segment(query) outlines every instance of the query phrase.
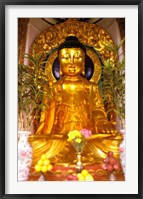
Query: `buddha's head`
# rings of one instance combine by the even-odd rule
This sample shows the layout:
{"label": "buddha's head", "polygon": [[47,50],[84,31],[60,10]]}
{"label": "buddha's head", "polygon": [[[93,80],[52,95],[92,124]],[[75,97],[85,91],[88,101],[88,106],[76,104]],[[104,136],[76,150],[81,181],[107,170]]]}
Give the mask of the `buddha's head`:
{"label": "buddha's head", "polygon": [[72,77],[81,75],[82,73],[84,76],[85,64],[85,58],[86,50],[83,44],[79,41],[77,37],[73,36],[68,36],[65,41],[59,46],[59,52],[60,70],[60,75],[63,76],[72,76]]}

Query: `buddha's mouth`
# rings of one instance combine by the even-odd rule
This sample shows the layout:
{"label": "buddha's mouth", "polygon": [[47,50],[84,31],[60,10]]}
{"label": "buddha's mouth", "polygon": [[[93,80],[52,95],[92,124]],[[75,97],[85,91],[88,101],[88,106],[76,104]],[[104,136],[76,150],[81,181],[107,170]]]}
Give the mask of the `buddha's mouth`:
{"label": "buddha's mouth", "polygon": [[75,73],[76,69],[74,68],[69,68],[68,70],[70,71],[68,72]]}

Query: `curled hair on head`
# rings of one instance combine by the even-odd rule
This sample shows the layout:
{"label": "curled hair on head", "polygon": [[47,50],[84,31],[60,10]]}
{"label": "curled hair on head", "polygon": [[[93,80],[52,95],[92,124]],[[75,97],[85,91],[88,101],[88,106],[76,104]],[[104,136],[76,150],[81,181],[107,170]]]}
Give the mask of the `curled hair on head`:
{"label": "curled hair on head", "polygon": [[61,43],[58,49],[58,54],[60,50],[64,48],[81,48],[84,52],[86,55],[86,49],[84,45],[80,42],[76,36],[68,36],[62,44]]}

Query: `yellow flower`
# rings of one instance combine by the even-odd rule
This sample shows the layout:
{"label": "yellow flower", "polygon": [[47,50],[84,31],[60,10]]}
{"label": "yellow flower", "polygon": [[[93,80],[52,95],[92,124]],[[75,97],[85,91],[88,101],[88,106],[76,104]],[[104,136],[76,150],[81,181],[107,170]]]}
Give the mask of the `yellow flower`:
{"label": "yellow flower", "polygon": [[73,139],[70,138],[68,138],[67,141],[69,142]]}
{"label": "yellow flower", "polygon": [[81,143],[82,139],[78,138],[75,140],[77,143]]}
{"label": "yellow flower", "polygon": [[75,130],[74,129],[74,133],[76,137],[81,137],[81,133],[79,131]]}
{"label": "yellow flower", "polygon": [[74,131],[70,131],[68,134],[69,139],[73,140],[74,139],[78,137],[79,139],[81,137],[81,133],[77,130],[72,130]]}
{"label": "yellow flower", "polygon": [[68,136],[71,140],[75,138],[75,133],[72,131],[71,130],[68,134]]}
{"label": "yellow flower", "polygon": [[74,134],[70,134],[69,137],[69,139],[73,140],[75,137],[75,135]]}

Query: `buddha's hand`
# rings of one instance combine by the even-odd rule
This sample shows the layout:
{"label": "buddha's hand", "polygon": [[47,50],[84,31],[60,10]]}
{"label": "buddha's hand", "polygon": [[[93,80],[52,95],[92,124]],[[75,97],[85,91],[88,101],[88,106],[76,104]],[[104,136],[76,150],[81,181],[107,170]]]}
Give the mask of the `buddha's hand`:
{"label": "buddha's hand", "polygon": [[103,133],[112,134],[117,133],[116,127],[116,123],[114,122],[109,121],[105,120],[100,120],[96,122],[96,129],[97,133]]}

